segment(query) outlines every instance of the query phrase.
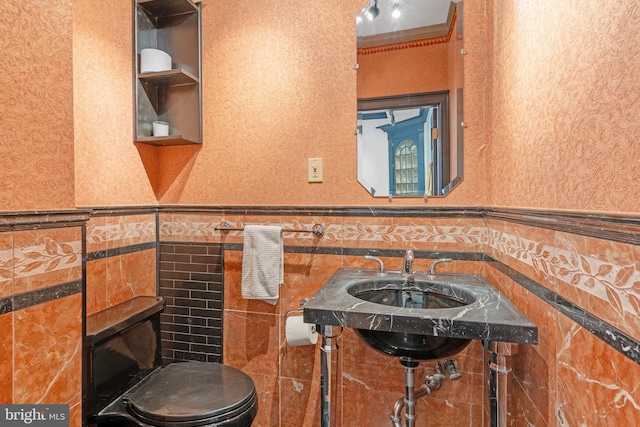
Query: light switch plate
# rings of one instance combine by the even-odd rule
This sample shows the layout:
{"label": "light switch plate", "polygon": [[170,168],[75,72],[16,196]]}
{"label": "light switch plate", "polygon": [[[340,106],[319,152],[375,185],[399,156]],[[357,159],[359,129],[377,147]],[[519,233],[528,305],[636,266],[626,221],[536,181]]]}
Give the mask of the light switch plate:
{"label": "light switch plate", "polygon": [[322,158],[308,158],[308,182],[322,182]]}

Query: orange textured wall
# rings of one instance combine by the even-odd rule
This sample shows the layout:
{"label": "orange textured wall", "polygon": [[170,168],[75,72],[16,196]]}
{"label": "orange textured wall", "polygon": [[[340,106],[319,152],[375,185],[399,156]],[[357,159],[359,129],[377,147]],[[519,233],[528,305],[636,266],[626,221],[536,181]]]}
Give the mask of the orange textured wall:
{"label": "orange textured wall", "polygon": [[421,46],[367,54],[358,54],[357,89],[357,98],[366,98],[424,92],[440,91],[449,89],[449,43],[439,43],[433,45]]}
{"label": "orange textured wall", "polygon": [[[120,0],[125,8],[92,0],[73,4],[73,85],[72,78],[70,2],[4,2],[2,15],[5,67],[1,108],[5,136],[0,143],[3,159],[13,167],[2,169],[0,199],[3,211],[71,207],[74,203],[73,139],[75,130],[75,193],[78,205],[123,205],[151,203],[293,205],[387,205],[387,199],[371,199],[356,182],[354,129],[356,79],[353,17],[362,5],[360,0],[320,4],[252,0],[240,3],[203,1],[204,95],[204,145],[199,149],[137,147],[132,143],[131,20],[130,1]],[[615,1],[602,6],[600,2],[554,1],[543,6],[515,4],[497,0],[489,2],[491,13],[485,17],[483,2],[466,3],[465,111],[469,127],[465,131],[465,181],[449,197],[428,204],[473,204],[625,212],[637,212],[640,202],[640,177],[634,164],[640,135],[640,110],[637,106],[639,39],[638,6]],[[325,180],[322,184],[306,183],[306,158],[323,156]],[[423,205],[421,199],[393,200],[393,204]],[[488,136],[485,141],[484,110],[490,105]],[[483,31],[491,32],[490,43],[485,43]],[[150,183],[161,177],[160,191]],[[485,102],[484,88],[489,83],[491,90]],[[484,169],[489,198],[484,197]],[[484,168],[485,156],[491,159],[491,168]]]}
{"label": "orange textured wall", "polygon": [[14,211],[70,208],[74,206],[72,63],[72,29],[71,0],[34,0],[25,2],[20,0],[4,0],[0,6],[0,44],[2,48],[2,72],[0,76],[0,123],[2,127],[2,136],[0,140],[0,156],[3,165],[0,169],[0,211]]}
{"label": "orange textured wall", "polygon": [[132,24],[133,2],[129,0],[106,2],[98,0],[73,1],[73,89],[75,138],[76,202],[78,206],[153,204],[157,201],[150,183],[157,173],[157,161],[151,147],[142,146],[139,152],[133,141],[133,39]]}
{"label": "orange textured wall", "polygon": [[637,77],[640,73],[640,3],[620,0],[605,2],[598,1],[558,0],[539,2],[519,2],[491,0],[492,64],[489,157],[492,161],[488,176],[489,201],[490,205],[616,212],[637,212],[640,208],[640,174],[637,159],[640,154],[640,81]]}
{"label": "orange textured wall", "polygon": [[[390,205],[386,198],[373,198],[358,184],[356,174],[356,79],[355,17],[365,0],[333,1],[313,4],[303,0],[222,2],[202,0],[203,36],[203,125],[204,141],[201,147],[136,147],[132,141],[132,21],[129,0],[118,0],[123,6],[89,0],[74,3],[74,54],[77,199],[79,206],[115,206],[153,203],[219,205]],[[465,182],[445,199],[431,199],[427,204],[472,205],[483,204],[483,159],[477,153],[484,142],[484,86],[480,84],[475,92],[468,92],[470,130],[465,133],[473,164],[467,165]],[[484,46],[484,4],[480,2],[467,6],[470,14],[467,25],[479,50]],[[307,159],[311,157],[323,157],[324,183],[307,183]],[[483,81],[485,57],[479,52],[471,61],[467,71],[471,81]],[[392,205],[425,205],[423,199],[393,199]]]}

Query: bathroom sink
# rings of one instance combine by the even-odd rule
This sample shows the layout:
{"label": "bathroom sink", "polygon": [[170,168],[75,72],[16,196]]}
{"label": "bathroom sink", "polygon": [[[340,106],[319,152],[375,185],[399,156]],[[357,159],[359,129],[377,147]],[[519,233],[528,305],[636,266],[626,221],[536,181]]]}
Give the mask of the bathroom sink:
{"label": "bathroom sink", "polygon": [[340,326],[354,329],[358,336],[374,348],[389,355],[424,360],[450,356],[462,350],[474,339],[530,344],[537,344],[538,328],[512,303],[480,275],[439,273],[435,276],[419,272],[409,275],[398,272],[382,272],[366,269],[338,269],[304,306],[304,321],[309,324]]}
{"label": "bathroom sink", "polygon": [[[414,276],[408,279],[376,281],[372,281],[368,279],[350,286],[346,292],[361,300],[390,307],[405,308],[424,311],[461,307],[468,305],[474,301],[474,295],[452,286],[445,286],[422,281],[416,282]],[[393,332],[355,328],[356,334],[369,345],[375,349],[391,356],[409,358],[420,360],[427,360],[451,356],[463,350],[472,340],[467,339],[399,332]]]}

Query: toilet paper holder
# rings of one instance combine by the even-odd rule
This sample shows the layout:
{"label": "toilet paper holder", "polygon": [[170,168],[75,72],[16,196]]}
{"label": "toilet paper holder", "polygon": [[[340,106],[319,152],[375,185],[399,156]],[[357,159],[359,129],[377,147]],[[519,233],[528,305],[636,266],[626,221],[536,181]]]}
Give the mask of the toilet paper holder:
{"label": "toilet paper holder", "polygon": [[[302,314],[304,306],[308,300],[306,297],[299,301],[299,308],[297,309],[287,311],[284,316],[285,330],[285,339],[288,346],[295,347],[311,345],[315,346],[318,340],[318,335],[316,325],[305,323]],[[294,315],[294,313],[299,313],[299,315]]]}
{"label": "toilet paper holder", "polygon": [[296,309],[290,310],[285,313],[285,323],[287,318],[288,317],[294,313],[302,313],[303,311],[304,306],[309,300],[309,298],[302,298],[299,302],[299,307]]}

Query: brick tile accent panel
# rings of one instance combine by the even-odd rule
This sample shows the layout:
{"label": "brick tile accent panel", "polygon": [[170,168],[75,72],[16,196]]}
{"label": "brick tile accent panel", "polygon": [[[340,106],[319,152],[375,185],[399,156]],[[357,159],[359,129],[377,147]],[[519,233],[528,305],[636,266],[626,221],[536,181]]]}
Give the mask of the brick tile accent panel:
{"label": "brick tile accent panel", "polygon": [[161,242],[159,248],[159,294],[165,298],[166,307],[161,317],[162,345],[163,363],[189,360],[222,362],[223,272],[222,245],[218,244],[188,243],[169,243]]}

